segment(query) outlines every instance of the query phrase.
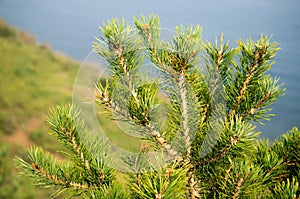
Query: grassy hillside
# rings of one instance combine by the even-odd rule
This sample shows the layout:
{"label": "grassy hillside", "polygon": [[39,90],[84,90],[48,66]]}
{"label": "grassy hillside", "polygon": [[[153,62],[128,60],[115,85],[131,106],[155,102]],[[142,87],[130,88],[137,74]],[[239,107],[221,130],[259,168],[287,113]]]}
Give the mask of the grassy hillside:
{"label": "grassy hillside", "polygon": [[46,44],[37,45],[34,37],[25,32],[10,27],[2,20],[0,20],[0,124],[0,198],[37,198],[48,197],[49,195],[45,190],[36,192],[27,180],[16,176],[13,167],[12,159],[15,154],[24,155],[28,146],[32,144],[36,144],[41,145],[53,151],[57,150],[59,146],[54,139],[47,134],[49,130],[45,120],[50,108],[57,104],[71,101],[72,88],[74,80],[79,64],[64,56],[58,53],[54,53]]}
{"label": "grassy hillside", "polygon": [[[50,108],[58,104],[62,104],[71,101],[73,85],[76,74],[79,67],[78,63],[58,53],[53,52],[49,46],[44,44],[36,44],[35,39],[32,35],[9,26],[2,20],[0,20],[0,106],[0,199],[5,198],[48,198],[53,190],[42,190],[36,191],[37,187],[33,187],[29,180],[22,177],[18,177],[13,166],[13,158],[16,155],[26,158],[27,149],[30,145],[34,144],[42,146],[52,152],[60,150],[62,146],[58,144],[56,140],[48,134],[49,130],[46,120],[47,114]],[[137,149],[143,145],[137,138],[129,136],[121,131],[116,125],[112,125],[110,119],[104,113],[99,116],[99,122],[102,128],[111,141],[116,145],[125,149]]]}
{"label": "grassy hillside", "polygon": [[41,113],[47,112],[50,106],[54,104],[69,100],[71,95],[73,82],[78,64],[58,54],[54,54],[46,45],[35,45],[33,37],[26,33],[9,28],[2,20],[0,23],[0,46],[1,50],[0,59],[0,77],[1,81],[0,90],[0,121],[1,127],[0,132],[6,134],[10,134],[25,124],[36,119],[41,119]]}

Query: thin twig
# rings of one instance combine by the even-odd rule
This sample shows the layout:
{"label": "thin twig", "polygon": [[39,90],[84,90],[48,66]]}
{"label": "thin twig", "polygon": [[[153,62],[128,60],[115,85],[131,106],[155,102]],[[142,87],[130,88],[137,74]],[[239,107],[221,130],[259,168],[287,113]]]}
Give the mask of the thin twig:
{"label": "thin twig", "polygon": [[[249,72],[246,76],[246,78],[243,83],[243,87],[241,88],[239,92],[239,96],[237,97],[237,101],[233,110],[231,111],[230,116],[236,114],[236,110],[240,107],[241,101],[245,94],[249,84],[253,76],[254,72],[263,62],[262,57],[265,52],[264,51],[264,47],[262,47],[262,49],[258,49],[255,51],[254,60],[250,68]],[[260,51],[262,50],[262,52]]]}
{"label": "thin twig", "polygon": [[[219,80],[219,69],[221,65],[221,63],[223,60],[223,52],[219,52],[218,50],[218,58],[215,64],[215,72],[214,81],[212,82],[210,94],[210,99],[212,100],[215,93],[217,84]],[[204,109],[203,115],[201,119],[201,123],[202,125],[207,117],[208,111],[210,107],[210,106],[209,102],[208,105],[207,103]]]}
{"label": "thin twig", "polygon": [[199,191],[198,189],[198,185],[197,181],[195,177],[194,170],[193,170],[194,168],[192,167],[189,172],[188,175],[189,181],[190,195],[191,199],[195,199],[200,198],[200,196],[198,192]]}
{"label": "thin twig", "polygon": [[250,111],[244,112],[246,113],[241,114],[242,117],[245,117],[249,115],[253,115],[267,100],[270,96],[271,94],[271,92],[267,92],[264,96],[263,99],[262,99],[257,103],[255,107],[251,108]]}
{"label": "thin twig", "polygon": [[237,184],[234,195],[233,195],[232,199],[237,199],[239,195],[241,187],[244,181],[245,181],[244,178],[240,178]]}
{"label": "thin twig", "polygon": [[65,132],[66,136],[68,137],[72,144],[73,149],[76,153],[81,161],[83,165],[88,172],[91,172],[90,165],[88,161],[85,157],[82,151],[82,149],[78,143],[77,144],[76,137],[71,133],[73,132]]}
{"label": "thin twig", "polygon": [[155,129],[154,127],[149,124],[146,127],[151,134],[156,140],[169,154],[170,155],[176,159],[182,159],[181,156],[179,156],[177,151],[173,149],[172,150],[172,146],[168,144],[166,140],[162,137],[160,132]]}

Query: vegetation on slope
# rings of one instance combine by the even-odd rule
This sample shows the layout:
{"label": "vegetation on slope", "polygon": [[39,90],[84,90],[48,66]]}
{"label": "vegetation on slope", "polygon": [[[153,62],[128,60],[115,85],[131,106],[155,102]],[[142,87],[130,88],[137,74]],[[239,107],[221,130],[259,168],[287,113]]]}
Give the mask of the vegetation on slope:
{"label": "vegetation on slope", "polygon": [[41,191],[35,191],[27,180],[16,176],[13,166],[12,158],[17,154],[23,156],[25,149],[31,144],[35,144],[43,146],[47,148],[51,151],[56,151],[59,147],[52,137],[47,134],[49,130],[45,120],[47,114],[52,106],[72,100],[71,99],[73,83],[79,64],[64,56],[58,53],[53,52],[48,45],[36,43],[35,38],[26,32],[18,30],[9,26],[2,20],[0,20],[0,88],[0,191],[0,198],[39,198],[47,196],[49,192]]}

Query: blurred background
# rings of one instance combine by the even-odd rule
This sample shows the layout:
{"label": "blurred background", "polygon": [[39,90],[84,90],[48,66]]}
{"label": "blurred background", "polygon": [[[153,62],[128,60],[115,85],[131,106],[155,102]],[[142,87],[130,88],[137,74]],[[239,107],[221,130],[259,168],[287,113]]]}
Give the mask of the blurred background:
{"label": "blurred background", "polygon": [[300,95],[300,38],[300,0],[294,0],[171,0],[158,1],[152,0],[112,0],[108,1],[98,0],[75,1],[67,0],[42,1],[38,0],[0,0],[0,143],[0,198],[48,198],[51,191],[34,191],[30,181],[16,176],[12,164],[12,158],[15,154],[25,157],[26,149],[32,144],[38,144],[55,153],[60,146],[47,134],[49,130],[45,121],[50,108],[57,104],[71,101],[72,88],[77,71],[81,63],[91,51],[94,37],[99,35],[98,28],[104,22],[115,17],[124,18],[131,23],[134,15],[147,15],[154,13],[160,15],[162,28],[172,29],[179,24],[200,24],[203,28],[203,39],[212,41],[224,33],[225,39],[231,41],[231,45],[236,46],[237,39],[246,39],[250,37],[256,41],[262,33],[272,36],[273,41],[277,41],[281,49],[275,59],[276,63],[271,70],[271,75],[280,77],[280,82],[284,82],[287,90],[284,97],[280,98],[273,106],[274,118],[257,128],[262,132],[262,137],[272,140],[286,132],[294,126],[300,126],[300,106],[298,102]]}

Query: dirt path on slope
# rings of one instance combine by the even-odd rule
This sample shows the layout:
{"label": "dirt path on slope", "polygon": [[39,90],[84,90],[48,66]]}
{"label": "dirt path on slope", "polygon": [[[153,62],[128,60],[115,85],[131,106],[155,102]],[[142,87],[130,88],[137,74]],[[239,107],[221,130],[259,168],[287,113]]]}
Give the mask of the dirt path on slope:
{"label": "dirt path on slope", "polygon": [[4,142],[7,142],[12,144],[21,146],[25,148],[27,148],[34,143],[30,140],[30,132],[40,127],[41,125],[41,120],[37,118],[30,118],[28,122],[26,123],[25,128],[17,128],[12,134],[8,135],[3,135],[2,138]]}

